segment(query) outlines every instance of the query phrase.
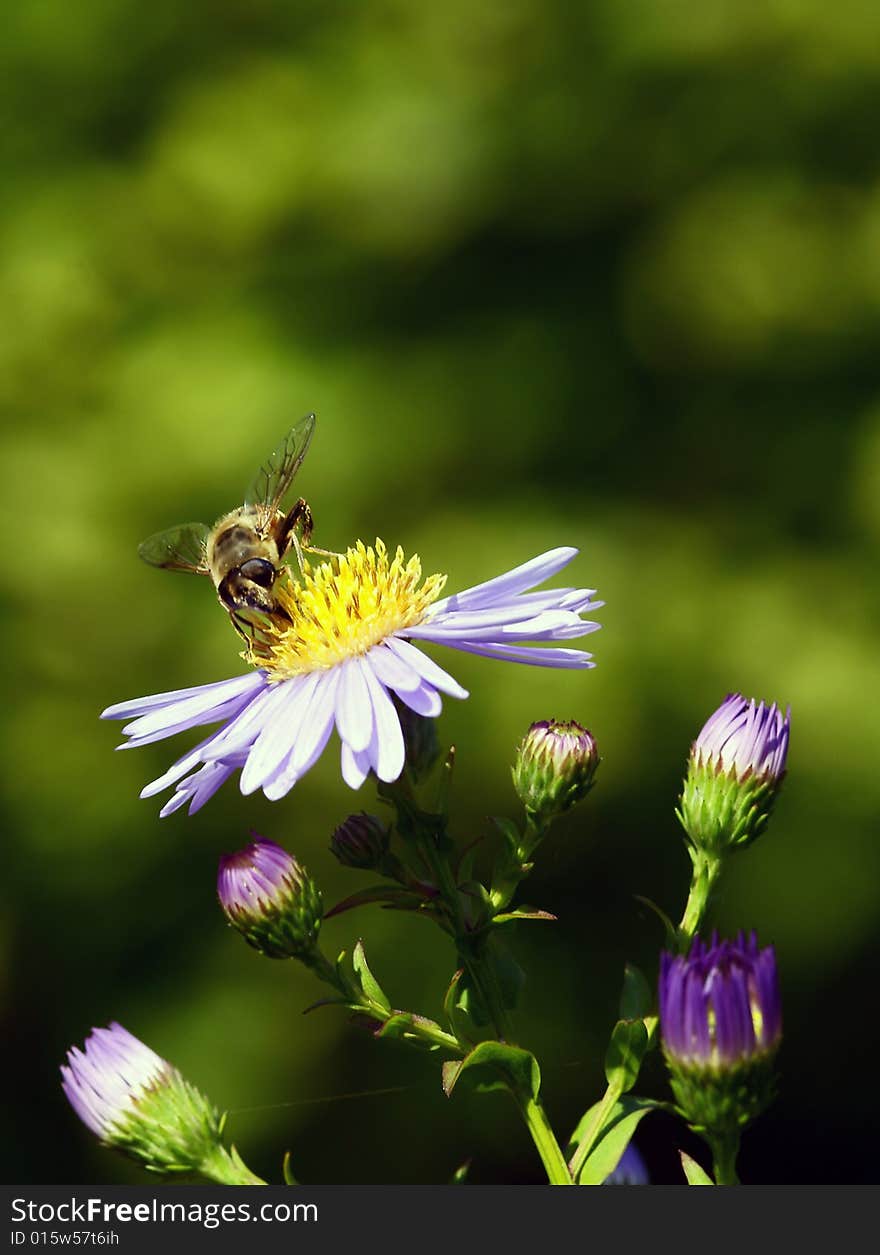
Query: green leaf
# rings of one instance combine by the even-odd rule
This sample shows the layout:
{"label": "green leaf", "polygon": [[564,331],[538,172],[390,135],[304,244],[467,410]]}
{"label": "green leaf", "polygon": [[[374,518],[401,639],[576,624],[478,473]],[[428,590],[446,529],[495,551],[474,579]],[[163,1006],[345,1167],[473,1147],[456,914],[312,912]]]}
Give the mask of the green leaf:
{"label": "green leaf", "polygon": [[514,1088],[519,1095],[537,1099],[540,1088],[540,1069],[537,1061],[531,1053],[521,1048],[494,1041],[485,1041],[477,1045],[462,1061],[453,1061],[443,1065],[443,1087],[448,1097],[464,1072],[470,1072],[477,1089],[483,1092],[504,1088]]}
{"label": "green leaf", "polygon": [[462,1184],[466,1182],[472,1164],[472,1160],[468,1159],[459,1166],[453,1174],[450,1180],[449,1184]]}
{"label": "green leaf", "polygon": [[557,921],[558,917],[550,912],[538,909],[519,908],[509,912],[505,912],[495,915],[492,921],[493,925],[498,925],[519,920],[536,920]]}
{"label": "green leaf", "polygon": [[635,1020],[619,1020],[613,1029],[605,1060],[605,1074],[609,1086],[624,1095],[636,1083],[643,1058],[647,1050],[649,1037],[645,1023],[640,1019]]}
{"label": "green leaf", "polygon": [[359,979],[361,987],[366,996],[388,1013],[391,1009],[391,1004],[381,987],[373,976],[367,963],[362,940],[358,940],[352,956],[353,967]]}
{"label": "green leaf", "polygon": [[678,930],[664,911],[650,899],[642,895],[634,895],[637,900],[649,908],[663,923],[667,947],[675,951],[678,947]]}
{"label": "green leaf", "polygon": [[517,855],[522,840],[522,836],[518,827],[514,822],[506,818],[492,816],[490,820],[502,836],[511,854]]}
{"label": "green leaf", "polygon": [[395,1012],[384,1021],[375,1031],[375,1037],[398,1039],[405,1039],[424,1046],[430,1050],[437,1050],[438,1046],[424,1040],[416,1030],[420,1025],[441,1031],[440,1025],[426,1017],[420,1016],[411,1012]]}
{"label": "green leaf", "polygon": [[714,1182],[696,1161],[684,1151],[679,1151],[683,1170],[686,1178],[689,1185],[713,1186]]}
{"label": "green leaf", "polygon": [[324,914],[325,919],[366,904],[380,903],[390,908],[416,911],[422,908],[425,900],[418,894],[410,890],[383,883],[361,890],[340,901]]}
{"label": "green leaf", "polygon": [[288,1150],[284,1155],[282,1168],[283,1178],[286,1185],[293,1186],[298,1184],[293,1174],[291,1166],[291,1156]]}
{"label": "green leaf", "polygon": [[[634,1097],[623,1097],[612,1109],[595,1145],[582,1166],[578,1180],[579,1185],[600,1185],[616,1168],[640,1121],[659,1105],[650,1100],[645,1100]],[[577,1145],[579,1131],[586,1131],[598,1103],[580,1121],[572,1140]]]}
{"label": "green leaf", "polygon": [[461,985],[464,969],[458,969],[452,976],[444,998],[443,1009],[451,1031],[460,1040],[468,1038],[467,1025],[462,1024],[466,1011],[462,998],[463,991]]}
{"label": "green leaf", "polygon": [[653,1004],[653,992],[648,981],[639,968],[630,963],[626,963],[619,1005],[619,1017],[623,1020],[633,1020],[642,1019],[650,1014]]}

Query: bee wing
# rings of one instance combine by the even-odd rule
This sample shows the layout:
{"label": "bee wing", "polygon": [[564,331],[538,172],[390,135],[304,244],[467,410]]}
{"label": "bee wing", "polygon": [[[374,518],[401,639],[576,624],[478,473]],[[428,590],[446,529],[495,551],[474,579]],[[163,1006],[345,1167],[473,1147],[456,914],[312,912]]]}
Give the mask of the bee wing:
{"label": "bee wing", "polygon": [[210,574],[206,559],[206,542],[211,529],[202,523],[190,523],[173,527],[152,535],[139,545],[138,554],[148,564],[165,569],[183,571],[196,574]]}
{"label": "bee wing", "polygon": [[283,442],[260,469],[245,496],[245,505],[258,506],[265,510],[267,518],[273,519],[276,511],[281,508],[285,497],[306,455],[315,426],[315,414],[309,413],[292,428]]}

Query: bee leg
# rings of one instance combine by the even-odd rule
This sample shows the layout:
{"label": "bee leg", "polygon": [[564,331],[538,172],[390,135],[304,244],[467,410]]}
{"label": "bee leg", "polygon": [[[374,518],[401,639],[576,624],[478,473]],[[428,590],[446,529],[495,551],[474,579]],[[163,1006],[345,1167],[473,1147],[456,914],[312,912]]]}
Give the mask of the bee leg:
{"label": "bee leg", "polygon": [[341,559],[344,555],[337,552],[328,550],[314,546],[308,545],[303,545],[302,547],[305,552],[316,554],[325,557]]}
{"label": "bee leg", "polygon": [[311,509],[305,499],[300,498],[293,506],[281,522],[278,528],[276,539],[279,555],[283,557],[294,542],[295,529],[299,528],[302,544],[307,544],[311,536],[314,524]]}

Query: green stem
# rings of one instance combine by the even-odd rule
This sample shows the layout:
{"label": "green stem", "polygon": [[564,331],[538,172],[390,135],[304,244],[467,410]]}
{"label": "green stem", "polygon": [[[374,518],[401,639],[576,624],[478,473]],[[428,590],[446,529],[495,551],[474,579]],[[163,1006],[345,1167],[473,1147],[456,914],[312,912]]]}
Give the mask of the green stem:
{"label": "green stem", "polygon": [[738,1156],[740,1141],[739,1133],[735,1132],[728,1136],[715,1139],[708,1139],[713,1158],[713,1172],[716,1185],[739,1185],[739,1180],[736,1170],[736,1161]]}
{"label": "green stem", "polygon": [[448,914],[450,929],[455,940],[458,956],[477,994],[485,1005],[499,1040],[513,1041],[512,1028],[491,957],[486,961],[487,939],[476,936],[465,916],[463,899],[448,859],[437,838],[442,834],[445,845],[445,819],[441,816],[431,816],[442,825],[439,830],[418,822],[420,812],[408,781],[402,776],[398,781],[384,788],[384,795],[394,803],[398,812],[398,826],[408,833],[433,878]]}
{"label": "green stem", "polygon": [[539,1100],[529,1095],[521,1095],[511,1088],[510,1092],[519,1107],[534,1143],[541,1158],[550,1184],[555,1185],[574,1185],[573,1179],[543,1107]]}
{"label": "green stem", "polygon": [[[303,961],[320,979],[338,991],[351,1007],[362,1012],[381,1025],[394,1016],[407,1013],[387,1009],[367,996],[345,972],[338,969],[321,951],[316,949]],[[466,1052],[456,1037],[444,1031],[433,1021],[415,1014],[409,1014],[410,1023],[406,1034],[434,1047],[438,1047],[456,1057],[462,1057]]]}
{"label": "green stem", "polygon": [[571,1177],[576,1183],[586,1160],[593,1149],[599,1132],[604,1126],[611,1111],[621,1096],[620,1086],[609,1084],[588,1125],[568,1165]]}
{"label": "green stem", "polygon": [[539,824],[532,813],[527,813],[526,825],[520,843],[515,851],[508,850],[498,862],[490,891],[490,900],[493,912],[497,914],[510,904],[520,883],[527,877],[531,868],[531,857],[547,833],[549,826],[546,822]]}
{"label": "green stem", "polygon": [[264,1185],[268,1183],[252,1173],[240,1156],[234,1146],[228,1149],[219,1144],[212,1153],[203,1162],[200,1167],[200,1174],[216,1184],[237,1186],[252,1185]]}
{"label": "green stem", "polygon": [[678,930],[678,943],[680,951],[684,953],[689,947],[704,920],[714,890],[720,877],[722,866],[721,860],[697,851],[691,851],[693,870],[688,898]]}

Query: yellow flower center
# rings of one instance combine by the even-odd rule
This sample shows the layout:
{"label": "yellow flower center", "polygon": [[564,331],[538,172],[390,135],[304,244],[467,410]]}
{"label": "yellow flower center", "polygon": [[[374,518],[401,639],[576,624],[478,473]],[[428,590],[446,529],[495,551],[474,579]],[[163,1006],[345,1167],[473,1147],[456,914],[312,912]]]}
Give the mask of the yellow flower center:
{"label": "yellow flower center", "polygon": [[364,654],[391,634],[421,622],[429,606],[437,599],[446,581],[446,575],[432,574],[419,586],[422,579],[421,561],[416,554],[406,561],[400,546],[391,560],[383,542],[377,538],[374,549],[359,541],[344,554],[312,568],[307,561],[299,581],[284,573],[273,590],[280,613],[269,616],[268,622],[261,625],[244,656],[251,664],[265,669],[273,683],[315,670],[332,668],[350,657]]}

